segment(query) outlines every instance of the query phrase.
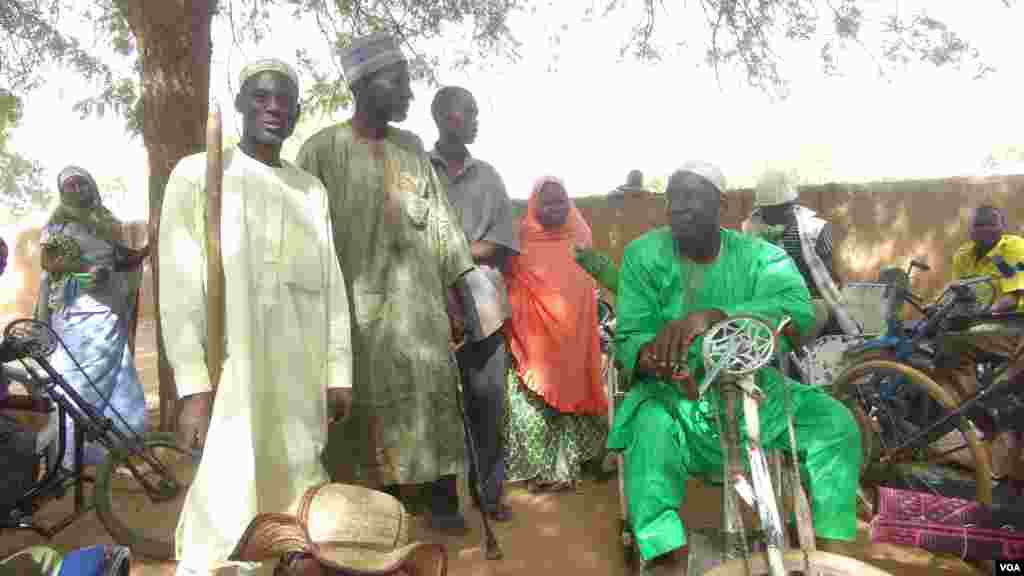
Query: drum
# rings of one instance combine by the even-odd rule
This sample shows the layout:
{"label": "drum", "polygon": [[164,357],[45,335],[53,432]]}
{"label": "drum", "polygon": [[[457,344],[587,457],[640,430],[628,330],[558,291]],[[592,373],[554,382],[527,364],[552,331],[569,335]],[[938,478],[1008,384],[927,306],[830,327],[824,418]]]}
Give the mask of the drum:
{"label": "drum", "polygon": [[877,336],[881,335],[886,331],[885,322],[885,290],[888,284],[865,282],[852,282],[844,285],[841,291],[846,311],[861,328],[865,335]]}
{"label": "drum", "polygon": [[854,335],[831,335],[820,337],[803,349],[803,357],[796,360],[804,377],[804,384],[811,386],[830,386],[842,370],[843,356],[847,349],[866,341],[869,337]]}

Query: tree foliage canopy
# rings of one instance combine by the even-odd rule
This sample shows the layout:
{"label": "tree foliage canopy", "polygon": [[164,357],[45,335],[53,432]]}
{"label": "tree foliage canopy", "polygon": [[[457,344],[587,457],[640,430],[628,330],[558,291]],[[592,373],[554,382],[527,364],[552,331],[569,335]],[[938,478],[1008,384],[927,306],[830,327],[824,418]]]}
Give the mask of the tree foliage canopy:
{"label": "tree foliage canopy", "polygon": [[20,120],[22,113],[22,101],[9,91],[0,88],[0,205],[7,209],[10,215],[16,218],[21,216],[35,208],[44,207],[51,199],[51,193],[42,180],[42,168],[38,163],[27,159],[9,150],[7,144],[7,137]]}
{"label": "tree foliage canopy", "polygon": [[[478,56],[515,54],[515,41],[507,25],[507,17],[523,5],[524,0],[478,0],[469,2],[448,0],[395,0],[387,2],[376,0],[221,0],[214,2],[215,17],[229,20],[234,42],[258,42],[272,33],[275,22],[271,17],[271,8],[284,8],[296,18],[313,17],[332,55],[333,67],[315,61],[306,48],[295,51],[298,64],[312,80],[303,103],[308,111],[333,112],[348,103],[349,94],[342,80],[339,52],[356,36],[372,31],[387,29],[397,34],[411,54],[411,67],[415,78],[433,79],[437,59],[419,52],[418,44],[421,40],[439,37],[445,24],[472,23],[474,43]],[[0,29],[11,41],[0,45],[0,85],[18,94],[27,93],[44,81],[39,72],[43,64],[55,62],[99,84],[99,93],[75,103],[75,109],[84,115],[114,112],[126,117],[128,129],[137,133],[141,129],[138,42],[146,40],[134,37],[129,15],[145,13],[145,0],[80,0],[73,5],[65,0],[4,0],[0,5]],[[58,24],[71,10],[80,19],[94,23],[96,35],[119,56],[136,60],[130,74],[121,74],[79,39],[61,30]]]}
{"label": "tree foliage canopy", "polygon": [[[883,71],[886,63],[901,65],[922,61],[936,66],[973,66],[975,77],[991,71],[979,52],[946,23],[924,12],[907,14],[899,12],[899,1],[873,2],[866,0],[697,0],[710,35],[710,41],[705,50],[705,62],[717,71],[724,67],[737,67],[750,85],[769,91],[785,88],[786,79],[780,72],[779,44],[788,41],[810,44],[817,49],[825,74],[836,74],[839,70],[836,53],[852,44],[860,46],[878,59],[879,71]],[[630,51],[639,59],[659,59],[662,53],[652,40],[660,14],[664,9],[663,0],[642,0],[645,9],[642,21],[634,24],[629,42],[623,48],[623,53]],[[604,0],[604,17],[631,3],[627,0]],[[880,40],[881,46],[869,47],[863,42],[870,28]],[[1013,0],[1000,0],[1008,9]]]}
{"label": "tree foliage canopy", "polygon": [[[881,45],[870,47],[881,63],[900,64],[923,62],[938,66],[970,66],[976,76],[990,70],[977,50],[947,24],[925,13],[901,14],[893,0],[883,22],[869,19],[866,0],[697,0],[711,39],[705,51],[705,63],[715,68],[737,69],[751,85],[771,92],[784,87],[787,79],[779,71],[778,44],[789,41],[810,43],[819,54],[824,72],[835,73],[839,68],[837,53],[848,45],[861,43],[868,26],[881,33]],[[313,17],[333,58],[330,67],[315,61],[306,48],[295,51],[298,64],[312,80],[305,94],[305,110],[331,113],[348,104],[349,93],[343,82],[338,54],[355,36],[374,30],[394,30],[410,53],[416,78],[433,80],[438,59],[419,51],[420,41],[438,37],[446,24],[472,23],[475,54],[467,54],[459,64],[494,56],[516,59],[518,44],[508,19],[516,12],[535,8],[538,2],[525,0],[221,0],[215,3],[216,17],[228,20],[235,42],[258,41],[273,33],[272,8],[285,8],[296,18]],[[44,63],[55,62],[98,83],[99,93],[75,103],[75,109],[85,114],[116,113],[126,118],[129,130],[141,130],[138,61],[128,74],[120,73],[79,39],[61,30],[60,21],[71,14],[93,22],[99,37],[120,56],[137,60],[137,39],[126,19],[132,8],[139,12],[145,0],[6,0],[0,3],[0,28],[10,40],[0,46],[0,86],[16,94],[25,94],[44,80],[38,72]],[[621,52],[642,60],[658,60],[664,53],[655,40],[658,26],[667,26],[664,0],[594,0],[590,8],[581,8],[581,18],[608,17],[625,8],[642,6],[642,17],[631,25],[631,33]],[[1008,6],[1013,0],[1000,0]]]}

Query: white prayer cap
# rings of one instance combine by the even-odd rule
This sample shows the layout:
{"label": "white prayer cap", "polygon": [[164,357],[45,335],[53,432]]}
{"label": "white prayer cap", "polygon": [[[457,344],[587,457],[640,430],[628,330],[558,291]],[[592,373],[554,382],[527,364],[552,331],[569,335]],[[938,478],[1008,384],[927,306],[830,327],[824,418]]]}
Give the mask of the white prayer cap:
{"label": "white prayer cap", "polygon": [[726,195],[726,180],[724,175],[718,167],[708,162],[700,161],[687,161],[675,173],[684,172],[694,174],[703,178],[709,182],[722,194]]}
{"label": "white prayer cap", "polygon": [[755,187],[754,202],[755,206],[770,206],[784,204],[796,201],[798,197],[794,175],[786,171],[772,168],[764,171],[759,177]]}
{"label": "white prayer cap", "polygon": [[300,86],[297,73],[293,67],[280,59],[270,57],[254,60],[243,68],[239,76],[239,86],[243,85],[246,80],[260,73],[268,71],[276,72],[282,74],[290,79],[295,84],[297,91]]}
{"label": "white prayer cap", "polygon": [[369,75],[381,69],[399,62],[407,61],[394,37],[387,33],[379,32],[364,37],[353,39],[351,46],[341,55],[342,66],[345,77],[350,86],[354,84],[360,79]]}

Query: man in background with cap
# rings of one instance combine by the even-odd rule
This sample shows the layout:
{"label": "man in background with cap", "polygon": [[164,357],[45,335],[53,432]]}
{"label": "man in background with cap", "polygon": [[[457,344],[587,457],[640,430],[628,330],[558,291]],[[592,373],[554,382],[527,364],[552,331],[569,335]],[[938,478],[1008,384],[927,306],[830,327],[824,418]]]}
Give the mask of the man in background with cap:
{"label": "man in background with cap", "polygon": [[742,224],[742,231],[761,237],[782,247],[795,262],[808,287],[815,309],[815,324],[804,336],[803,341],[808,343],[821,335],[834,334],[858,335],[862,331],[844,307],[834,266],[831,224],[806,207],[798,204],[798,194],[793,175],[783,170],[768,169],[758,179],[755,189],[755,210]]}
{"label": "man in background with cap", "polygon": [[[717,476],[723,468],[718,432],[714,425],[715,393],[697,399],[697,385],[705,376],[701,351],[701,335],[717,322],[739,314],[756,314],[775,324],[787,315],[802,332],[813,324],[813,307],[798,269],[782,250],[766,242],[719,226],[726,180],[717,167],[701,162],[690,162],[671,175],[666,192],[669,226],[650,231],[627,245],[619,274],[616,354],[633,386],[616,412],[607,448],[623,452],[625,489],[629,519],[647,574],[676,574],[687,553],[685,529],[678,514],[689,475]],[[792,382],[770,367],[758,372],[755,383],[766,394],[760,409],[760,434],[765,450],[788,446],[782,388],[789,385],[798,447],[803,456],[802,471],[809,484],[815,532],[835,551],[835,541],[852,541],[856,534],[855,500],[861,456],[859,432],[849,411],[824,392]],[[674,364],[686,366],[682,375]]]}
{"label": "man in background with cap", "polygon": [[292,67],[274,58],[255,62],[242,70],[235,107],[244,120],[240,146],[224,150],[222,200],[226,357],[217,390],[211,388],[204,351],[206,335],[205,262],[206,153],[184,157],[173,170],[166,188],[159,230],[160,274],[160,316],[165,344],[183,406],[179,427],[186,441],[196,440],[203,445],[203,456],[181,512],[175,539],[179,576],[214,574],[269,574],[272,567],[227,561],[250,521],[260,513],[295,513],[306,489],[329,480],[320,458],[327,441],[328,418],[344,414],[351,379],[351,339],[347,293],[332,243],[326,191],[318,180],[280,158],[281,145],[292,133],[300,111],[298,78]]}
{"label": "man in background with cap", "polygon": [[[502,179],[492,165],[471,155],[467,146],[476,140],[478,108],[474,97],[466,88],[446,85],[437,92],[431,106],[432,115],[438,128],[439,138],[430,154],[436,173],[446,188],[448,200],[459,217],[459,223],[467,238],[476,267],[460,279],[456,289],[450,290],[449,315],[460,318],[465,328],[465,344],[456,352],[465,392],[466,412],[477,450],[483,481],[482,504],[489,515],[498,522],[511,519],[511,511],[503,501],[505,397],[510,358],[502,326],[512,316],[502,272],[508,256],[519,253],[518,223]],[[480,506],[475,469],[471,465],[468,477],[470,489]]]}
{"label": "man in background with cap", "polygon": [[[354,480],[404,498],[425,487],[432,525],[440,530],[465,531],[466,523],[459,509],[456,478],[465,454],[465,436],[456,396],[457,369],[450,357],[451,330],[446,312],[448,289],[475,266],[468,244],[419,136],[390,125],[406,119],[412,95],[407,61],[393,37],[382,33],[356,39],[343,56],[343,68],[356,104],[352,119],[317,132],[301,146],[296,162],[323,182],[328,189],[335,244],[348,288],[355,320],[353,328],[355,357],[352,413],[337,437],[332,435],[328,466],[347,465]],[[405,500],[408,507],[415,512],[415,500]]]}

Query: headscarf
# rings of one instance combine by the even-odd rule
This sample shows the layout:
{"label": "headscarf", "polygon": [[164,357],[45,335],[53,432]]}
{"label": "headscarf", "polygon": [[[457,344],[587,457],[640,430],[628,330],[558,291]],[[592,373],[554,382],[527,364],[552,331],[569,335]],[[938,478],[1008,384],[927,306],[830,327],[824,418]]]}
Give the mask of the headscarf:
{"label": "headscarf", "polygon": [[380,32],[354,39],[348,49],[344,51],[341,57],[343,72],[346,80],[350,86],[354,84],[360,79],[386,67],[406,59],[394,37],[388,33]]}
{"label": "headscarf", "polygon": [[544,399],[546,403],[564,413],[603,414],[607,412],[607,400],[601,381],[596,292],[597,283],[575,263],[575,246],[588,247],[592,245],[591,230],[572,201],[565,223],[558,228],[547,230],[536,220],[541,187],[548,183],[563,184],[557,177],[545,176],[535,183],[529,200],[527,213],[520,224],[521,253],[510,258],[506,279],[512,316],[508,326],[510,348],[517,362],[517,370],[525,385]]}
{"label": "headscarf", "polygon": [[589,226],[571,199],[567,199],[570,207],[565,223],[559,228],[552,230],[545,229],[538,220],[536,213],[539,207],[541,189],[548,183],[557,184],[564,193],[566,189],[563,181],[557,177],[548,175],[540,178],[535,182],[528,203],[527,216],[522,220],[520,230],[520,243],[524,242],[527,234],[533,235],[535,240],[542,242],[552,242],[567,239],[574,241],[569,248],[577,246],[589,248],[592,244],[592,233]]}
{"label": "headscarf", "polygon": [[[90,173],[84,169],[76,166],[69,166],[60,172],[57,179],[58,189],[60,193],[60,202],[48,221],[48,225],[58,226],[73,222],[77,222],[85,227],[94,236],[111,243],[119,243],[122,239],[121,223],[102,203],[96,183]],[[79,191],[64,191],[63,184],[73,177],[80,177],[85,179],[91,184],[92,198],[83,198]]]}

